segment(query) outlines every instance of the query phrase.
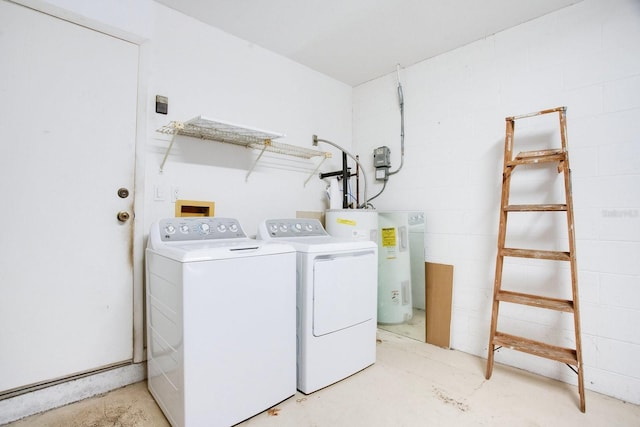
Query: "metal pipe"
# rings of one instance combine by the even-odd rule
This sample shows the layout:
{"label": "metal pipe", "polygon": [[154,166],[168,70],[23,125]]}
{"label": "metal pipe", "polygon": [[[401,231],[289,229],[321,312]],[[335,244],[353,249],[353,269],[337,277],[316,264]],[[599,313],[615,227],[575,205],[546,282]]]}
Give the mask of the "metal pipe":
{"label": "metal pipe", "polygon": [[[336,176],[343,176],[344,174],[343,170],[339,170],[341,171],[329,172],[325,173],[321,173],[319,174],[319,178],[322,179],[328,178]],[[348,172],[350,169],[351,168],[347,168]],[[351,176],[350,173],[349,171],[349,176]]]}
{"label": "metal pipe", "polygon": [[357,205],[357,208],[366,208],[367,200],[367,186],[366,175],[364,170],[359,162],[360,161],[349,152],[338,145],[328,140],[318,138],[317,135],[313,135],[313,145],[317,146],[319,142],[322,142],[330,145],[340,150],[347,155],[352,158],[361,169],[362,171],[364,182],[363,188],[364,202],[362,205]]}
{"label": "metal pipe", "polygon": [[399,106],[400,110],[401,126],[400,138],[401,146],[401,161],[399,167],[394,171],[389,171],[388,176],[393,175],[397,173],[402,169],[404,162],[404,154],[405,150],[404,145],[404,102],[402,86],[400,80],[400,76],[399,72],[400,70],[400,66],[398,63],[396,68],[397,74],[398,85],[397,89]]}
{"label": "metal pipe", "polygon": [[[359,195],[360,189],[359,174],[360,166],[359,168],[359,163],[356,163],[356,175],[355,173],[356,179],[356,206],[360,205],[359,204]],[[356,155],[356,159],[359,160],[359,155]]]}
{"label": "metal pipe", "polygon": [[347,157],[345,152],[343,150],[342,155],[342,163],[343,167],[342,171],[343,181],[343,200],[342,205],[344,209],[348,208],[349,203],[348,196],[348,186],[349,174],[347,166]]}

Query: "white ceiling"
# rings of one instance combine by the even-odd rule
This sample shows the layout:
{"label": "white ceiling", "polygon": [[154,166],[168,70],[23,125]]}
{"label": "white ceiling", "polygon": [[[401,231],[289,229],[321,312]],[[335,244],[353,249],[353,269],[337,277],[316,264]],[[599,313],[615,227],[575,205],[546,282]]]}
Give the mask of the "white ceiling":
{"label": "white ceiling", "polygon": [[277,53],[350,85],[354,86],[393,72],[398,64],[405,67],[539,17],[580,1],[576,0],[156,0],[156,1],[252,43]]}

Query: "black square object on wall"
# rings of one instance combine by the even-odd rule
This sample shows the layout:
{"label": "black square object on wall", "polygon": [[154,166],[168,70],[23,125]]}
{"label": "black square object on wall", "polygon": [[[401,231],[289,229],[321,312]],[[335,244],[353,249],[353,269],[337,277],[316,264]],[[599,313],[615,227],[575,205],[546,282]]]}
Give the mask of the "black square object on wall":
{"label": "black square object on wall", "polygon": [[156,105],[155,109],[156,113],[163,114],[167,115],[168,111],[168,98],[163,96],[157,95],[156,96]]}

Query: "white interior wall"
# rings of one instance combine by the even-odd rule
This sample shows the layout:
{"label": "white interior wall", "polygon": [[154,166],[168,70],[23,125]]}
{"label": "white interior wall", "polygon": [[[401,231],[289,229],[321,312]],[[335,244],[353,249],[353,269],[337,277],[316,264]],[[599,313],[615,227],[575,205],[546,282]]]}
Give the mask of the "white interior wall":
{"label": "white interior wall", "polygon": [[[245,176],[259,153],[240,147],[182,137],[177,139],[162,173],[158,170],[170,138],[155,130],[173,120],[184,121],[200,115],[215,119],[285,134],[278,142],[312,148],[312,135],[316,134],[351,148],[351,87],[336,81],[289,60],[160,5],[155,5],[151,41],[143,46],[151,70],[148,82],[147,147],[145,195],[146,229],[154,219],[174,215],[173,189],[178,188],[179,199],[215,201],[215,215],[238,218],[248,234],[255,234],[258,222],[265,218],[295,216],[296,210],[323,210],[327,207],[324,194],[325,184],[314,175],[304,187],[304,183],[321,159],[306,160],[266,153],[246,182]],[[169,115],[155,114],[155,94],[167,96],[169,100]],[[340,157],[336,154],[323,164],[322,170],[339,169]],[[316,147],[322,151],[332,151],[330,146]]]}
{"label": "white interior wall", "polygon": [[[404,170],[392,177],[384,193],[374,202],[379,209],[425,209],[427,261],[454,265],[454,294],[451,347],[486,358],[494,274],[505,125],[505,117],[566,105],[575,212],[586,388],[640,404],[640,334],[634,325],[640,324],[640,108],[640,4],[634,0],[586,0],[575,5],[434,58],[404,68],[399,74],[404,90],[406,117],[406,153]],[[391,149],[394,169],[400,163],[399,118],[395,73],[354,88],[353,149],[364,158],[376,147],[387,144]],[[500,329],[515,331],[564,344],[571,340],[572,328],[570,318],[502,304]],[[496,356],[497,361],[575,383],[575,375],[561,364],[503,349]],[[515,220],[508,234],[517,236],[517,245],[539,232],[546,238],[566,233],[566,218]],[[527,276],[525,285],[533,284],[536,277],[569,285],[567,267],[511,260],[504,273],[509,277],[524,270]],[[516,121],[516,143],[537,144],[546,136],[557,138],[557,114],[553,123]],[[560,195],[557,175],[538,169],[511,189],[514,195],[541,190]],[[546,285],[542,290],[555,293],[555,286]],[[556,238],[550,249],[563,246]],[[374,184],[370,193],[375,194],[381,186]],[[532,244],[543,245],[542,238]]]}
{"label": "white interior wall", "polygon": [[[216,201],[216,215],[238,217],[248,234],[255,234],[258,222],[267,217],[293,216],[297,210],[324,210],[327,204],[324,194],[325,185],[315,175],[303,186],[320,159],[305,160],[266,153],[246,183],[245,175],[258,153],[240,147],[186,138],[178,139],[161,175],[159,167],[168,144],[168,137],[154,131],[172,120],[186,120],[199,115],[287,134],[280,142],[312,148],[312,135],[316,134],[351,148],[351,87],[261,48],[250,44],[148,0],[110,2],[108,7],[76,0],[19,0],[18,3],[123,39],[140,44],[136,163],[134,259],[135,333],[140,337],[142,333],[142,303],[144,248],[147,231],[152,221],[175,214],[170,190],[178,188],[181,199]],[[96,375],[81,380],[70,394],[64,385],[47,388],[48,395],[37,392],[2,401],[4,406],[20,405],[1,419],[6,422],[101,392],[140,379],[140,365],[123,376],[122,369],[109,371],[104,377]],[[169,115],[161,115],[154,112],[155,94],[169,97]],[[334,148],[323,146],[318,150],[330,152],[335,156],[323,164],[322,171],[339,168],[340,160]],[[142,340],[135,342],[138,353],[135,362],[143,361]]]}

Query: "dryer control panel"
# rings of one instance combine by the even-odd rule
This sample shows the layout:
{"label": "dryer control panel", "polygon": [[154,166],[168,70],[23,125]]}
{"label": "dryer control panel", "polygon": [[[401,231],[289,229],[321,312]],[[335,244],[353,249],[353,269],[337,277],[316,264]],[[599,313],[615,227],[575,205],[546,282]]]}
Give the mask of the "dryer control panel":
{"label": "dryer control panel", "polygon": [[261,226],[259,232],[264,233],[266,232],[269,237],[274,238],[306,237],[313,236],[328,236],[328,234],[323,227],[319,220],[307,218],[295,218],[291,219],[278,219],[266,220]]}
{"label": "dryer control panel", "polygon": [[239,223],[238,220],[230,218],[204,217],[179,217],[159,220],[159,231],[162,241],[178,241],[201,240],[225,239],[234,238],[245,238],[246,236]]}

